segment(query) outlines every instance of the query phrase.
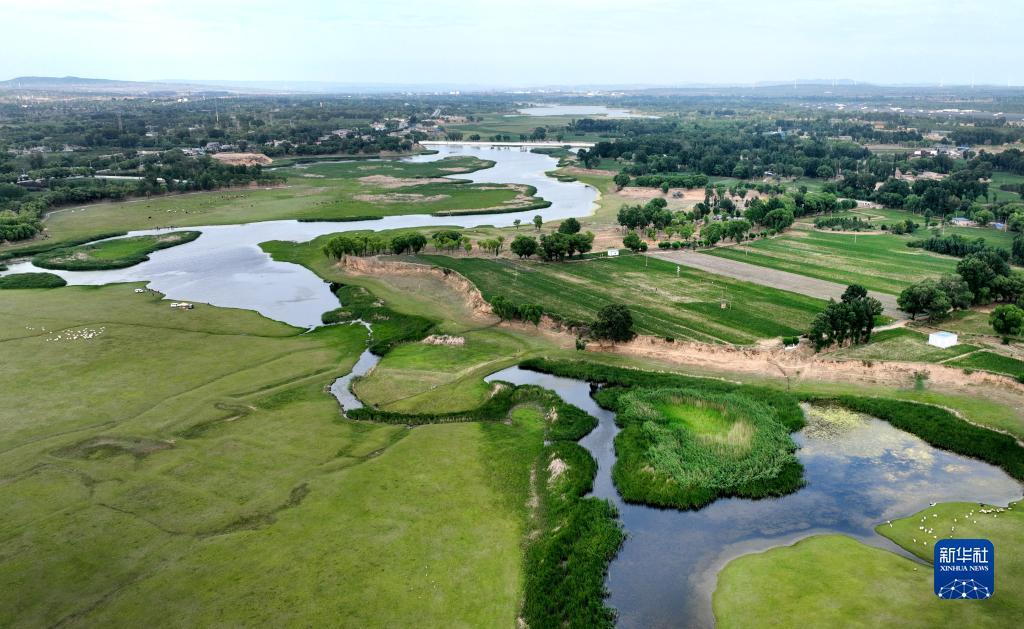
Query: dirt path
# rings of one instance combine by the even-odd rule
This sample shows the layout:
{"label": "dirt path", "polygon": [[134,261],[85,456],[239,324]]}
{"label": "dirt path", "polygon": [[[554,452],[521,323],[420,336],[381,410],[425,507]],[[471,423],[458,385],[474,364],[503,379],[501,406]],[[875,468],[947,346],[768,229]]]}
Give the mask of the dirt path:
{"label": "dirt path", "polygon": [[[679,250],[668,252],[656,252],[649,255],[657,258],[708,272],[796,293],[824,299],[832,298],[838,300],[846,288],[845,285],[725,258],[688,251]],[[905,314],[897,308],[896,296],[872,291],[870,295],[882,303],[884,314],[898,320],[907,318]]]}

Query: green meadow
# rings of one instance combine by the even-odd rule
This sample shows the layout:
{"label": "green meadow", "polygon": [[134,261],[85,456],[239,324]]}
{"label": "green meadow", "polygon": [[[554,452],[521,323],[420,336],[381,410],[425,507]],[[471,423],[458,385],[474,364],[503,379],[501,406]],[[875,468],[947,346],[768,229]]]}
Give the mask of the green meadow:
{"label": "green meadow", "polygon": [[286,178],[284,185],[261,188],[241,188],[102,203],[50,212],[45,221],[48,239],[31,244],[0,245],[0,252],[15,252],[19,249],[44,243],[52,245],[120,232],[155,228],[242,223],[286,219],[315,220],[348,220],[406,214],[535,207],[542,203],[529,189],[500,184],[475,184],[437,178],[488,168],[493,163],[470,156],[452,156],[437,161],[417,163],[394,160],[322,162],[303,167],[285,168],[274,172]]}
{"label": "green meadow", "polygon": [[[893,522],[893,526],[882,525],[875,530],[917,556],[919,562],[841,535],[814,536],[791,545],[733,559],[719,574],[713,604],[718,626],[725,628],[759,626],[786,627],[865,627],[892,626],[929,628],[950,626],[997,627],[1015,626],[1024,610],[1024,553],[1024,539],[1020,534],[1024,519],[1018,509],[980,515],[978,503],[944,503]],[[955,525],[957,537],[990,539],[996,546],[999,558],[996,591],[992,598],[979,604],[935,600],[932,579],[932,548],[913,543],[921,519],[926,516],[939,530]]]}
{"label": "green meadow", "polygon": [[6,510],[0,530],[0,626],[133,626],[166,624],[168,618],[189,625],[330,625],[341,619],[353,625],[511,626],[522,597],[523,538],[528,516],[529,467],[543,446],[540,428],[522,418],[492,425],[455,424],[409,428],[344,420],[325,387],[349,370],[367,342],[361,326],[329,326],[308,334],[250,312],[197,305],[193,311],[173,310],[156,292],[134,293],[135,283],[109,286],[6,291],[0,302],[0,347],[4,357],[5,384],[0,393],[0,495]]}

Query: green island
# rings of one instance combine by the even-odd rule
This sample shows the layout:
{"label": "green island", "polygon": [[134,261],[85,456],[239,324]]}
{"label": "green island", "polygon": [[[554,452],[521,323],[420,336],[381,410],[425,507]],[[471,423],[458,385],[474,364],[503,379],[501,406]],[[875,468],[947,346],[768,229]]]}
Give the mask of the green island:
{"label": "green island", "polygon": [[179,231],[168,233],[120,238],[67,248],[60,248],[37,254],[31,259],[34,265],[41,268],[80,271],[118,269],[130,267],[148,260],[151,253],[191,242],[202,234],[197,231]]}
{"label": "green island", "polygon": [[794,455],[796,445],[768,405],[738,394],[718,394],[682,389],[640,389],[618,396],[616,421],[623,428],[615,442],[617,457],[613,477],[620,494],[627,501],[680,508],[699,508],[719,497],[734,496],[757,498],[788,493],[800,488],[802,467]]}

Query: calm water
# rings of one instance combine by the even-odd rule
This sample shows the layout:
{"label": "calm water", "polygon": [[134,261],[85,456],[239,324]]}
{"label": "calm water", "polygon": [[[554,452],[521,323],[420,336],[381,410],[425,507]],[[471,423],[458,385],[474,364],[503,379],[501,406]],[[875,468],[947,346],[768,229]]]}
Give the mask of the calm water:
{"label": "calm water", "polygon": [[[578,182],[561,182],[545,176],[544,172],[556,168],[557,160],[546,155],[487,147],[441,146],[437,154],[408,158],[413,161],[432,161],[451,155],[472,155],[497,162],[495,167],[454,177],[485,183],[524,183],[537,187],[539,195],[553,203],[546,209],[506,214],[435,217],[428,215],[389,216],[375,221],[306,223],[290,220],[233,225],[188,227],[202,232],[202,236],[187,244],[155,252],[147,262],[122,270],[80,272],[68,271],[50,271],[63,277],[71,284],[101,284],[144,281],[169,298],[254,310],[272,319],[307,328],[319,325],[321,313],[337,307],[337,299],[321,279],[301,265],[273,261],[258,245],[269,240],[304,242],[325,234],[359,230],[374,230],[445,225],[467,227],[485,225],[510,226],[516,218],[528,224],[534,215],[540,214],[547,220],[584,216],[592,212],[597,193],[594,188]],[[8,273],[41,271],[29,262],[9,264]],[[135,235],[166,232],[174,229],[131,231]]]}
{"label": "calm water", "polygon": [[518,109],[519,113],[534,116],[556,116],[563,115],[586,116],[600,116],[610,118],[658,118],[658,116],[638,114],[625,109],[613,108],[602,105],[589,106],[585,105],[536,105],[530,107]]}
{"label": "calm water", "polygon": [[661,510],[622,502],[609,475],[614,461],[615,414],[596,406],[586,382],[527,371],[514,367],[495,373],[486,379],[541,386],[556,392],[563,399],[597,417],[600,425],[580,442],[599,462],[592,495],[609,500],[618,507],[628,539],[610,567],[607,584],[611,594],[607,603],[618,610],[620,627],[714,626],[711,602],[718,571],[734,557],[792,543],[813,534],[840,533],[901,554],[909,554],[872,531],[877,524],[914,513],[937,501],[974,501],[1003,505],[1021,497],[1021,485],[997,467],[933,448],[916,437],[877,419],[865,418],[847,430],[824,438],[808,428],[795,434],[808,485],[793,494],[781,498],[758,500],[722,499],[698,511]]}
{"label": "calm water", "polygon": [[[350,372],[336,380],[330,387],[330,391],[339,402],[343,412],[353,409],[362,408],[363,404],[351,390],[352,379],[368,374],[379,362],[381,357],[374,354],[367,348],[362,353]],[[363,325],[372,337],[372,326],[368,323],[359,319],[349,325]]]}

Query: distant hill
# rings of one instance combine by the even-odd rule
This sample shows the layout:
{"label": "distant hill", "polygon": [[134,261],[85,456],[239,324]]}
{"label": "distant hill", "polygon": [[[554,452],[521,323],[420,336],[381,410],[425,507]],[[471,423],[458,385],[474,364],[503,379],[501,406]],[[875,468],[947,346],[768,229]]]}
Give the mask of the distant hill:
{"label": "distant hill", "polygon": [[252,93],[257,90],[241,89],[205,83],[201,85],[187,82],[166,82],[154,81],[150,82],[78,77],[74,76],[55,77],[34,76],[22,76],[0,82],[0,92],[57,93],[84,95],[170,95],[177,94]]}

